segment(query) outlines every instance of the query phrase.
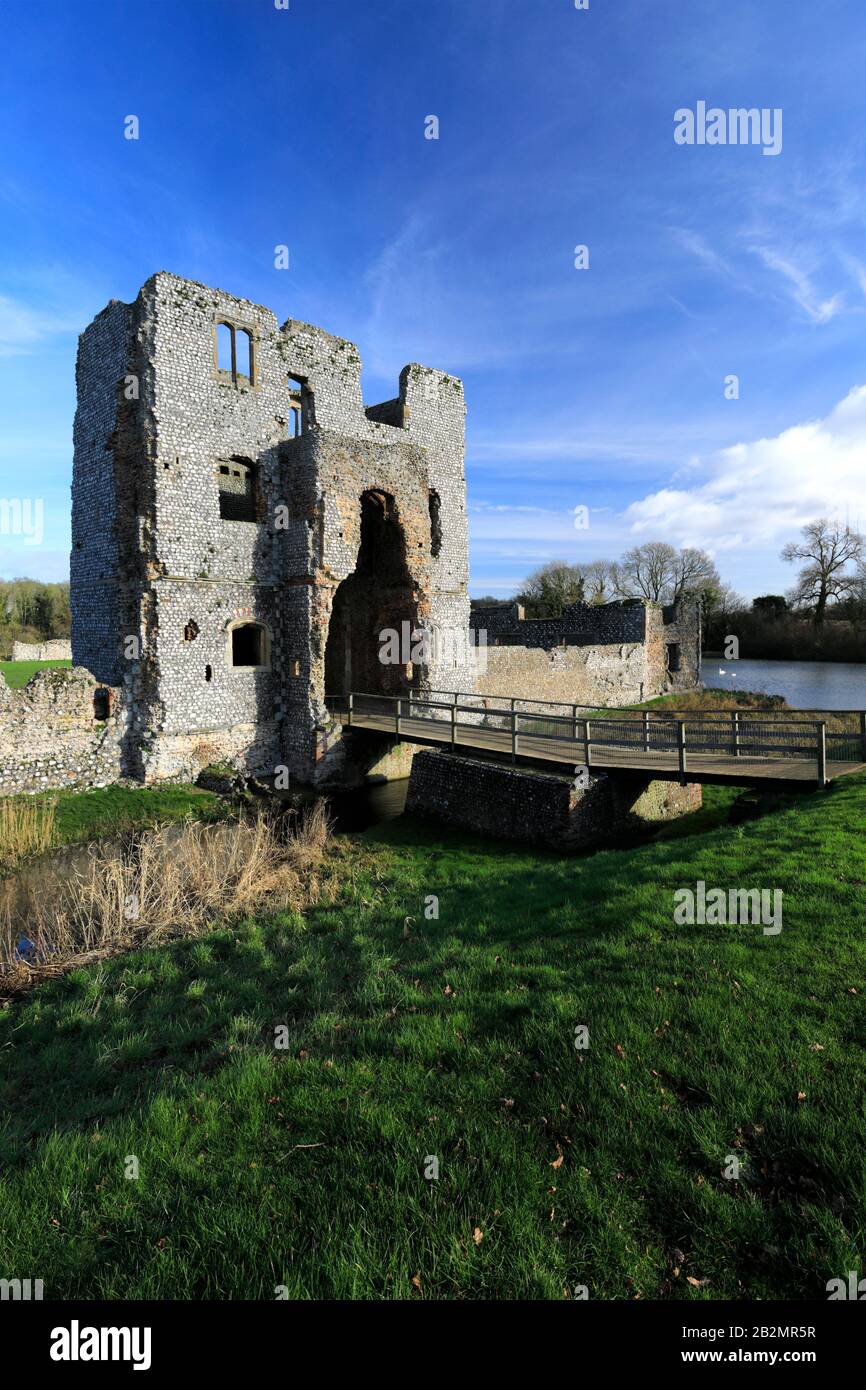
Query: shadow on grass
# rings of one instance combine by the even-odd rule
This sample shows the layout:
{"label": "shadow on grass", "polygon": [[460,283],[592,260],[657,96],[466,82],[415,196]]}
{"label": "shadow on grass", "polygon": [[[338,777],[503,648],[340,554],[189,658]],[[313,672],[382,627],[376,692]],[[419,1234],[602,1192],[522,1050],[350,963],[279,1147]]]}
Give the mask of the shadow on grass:
{"label": "shadow on grass", "polygon": [[[266,1106],[261,1145],[280,1155],[309,1140],[317,1145],[306,1168],[269,1175],[281,1207],[312,1215],[317,1190],[352,1271],[351,1211],[371,1204],[370,1187],[392,1190],[373,1162],[400,1166],[436,1120],[436,1140],[462,1177],[437,1239],[440,1261],[453,1246],[452,1219],[470,1220],[472,1203],[508,1204],[515,1253],[523,1240],[538,1241],[554,1282],[570,1261],[587,1267],[608,1296],[630,1297],[625,1270],[641,1267],[645,1297],[794,1296],[847,1257],[862,1221],[863,1081],[855,995],[863,970],[863,917],[866,853],[859,837],[866,784],[861,779],[744,824],[575,859],[524,851],[405,818],[364,834],[356,871],[349,854],[343,899],[307,915],[263,918],[106,962],[36,991],[0,1014],[0,1159],[12,1184],[59,1141],[155,1111],[154,1102],[175,1103],[188,1129],[214,1086],[223,1118],[223,1168],[189,1182],[189,1201],[217,1200],[228,1184],[255,1201],[232,1145],[235,1130]],[[786,894],[785,930],[770,940],[755,926],[675,928],[672,893],[700,878],[725,886],[780,886]],[[482,1276],[466,1267],[459,1292],[536,1288],[527,1273]],[[382,1252],[399,1240],[398,1202],[389,1195],[371,1239]],[[724,1181],[720,1172],[730,1152],[748,1161],[741,1182]],[[247,1099],[232,1070],[253,1063]],[[322,1286],[328,1296],[347,1287],[345,1271]],[[589,1049],[575,1047],[575,1027],[590,1028]],[[315,1240],[296,1238],[315,1266]],[[285,1027],[285,1050],[273,1050],[276,1027]],[[424,916],[429,897],[438,898],[438,918]]]}

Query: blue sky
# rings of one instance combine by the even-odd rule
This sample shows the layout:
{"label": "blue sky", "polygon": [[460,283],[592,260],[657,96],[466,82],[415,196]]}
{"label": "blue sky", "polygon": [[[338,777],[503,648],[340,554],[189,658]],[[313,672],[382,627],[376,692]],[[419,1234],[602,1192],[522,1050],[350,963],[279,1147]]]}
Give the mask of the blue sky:
{"label": "blue sky", "polygon": [[[545,560],[613,557],[642,539],[708,547],[726,580],[745,595],[785,589],[794,577],[777,553],[803,523],[821,512],[866,525],[866,9],[862,0],[591,0],[587,12],[566,0],[294,0],[288,11],[254,0],[0,0],[6,78],[0,96],[3,148],[0,164],[0,497],[44,497],[45,542],[0,534],[0,574],[66,578],[76,336],[110,297],[130,299],[155,269],[170,269],[328,328],[359,343],[367,401],[393,396],[400,367],[412,359],[460,374],[466,384],[472,593],[506,595]],[[674,111],[707,105],[782,109],[783,147],[773,158],[756,146],[676,145]],[[274,269],[274,245],[290,246],[290,270]],[[122,138],[126,115],[140,117],[140,140]],[[589,246],[589,269],[574,269],[575,245]],[[424,139],[425,116],[439,117],[439,140]],[[739,399],[725,399],[725,377],[739,376]],[[588,529],[573,526],[576,506],[590,508]]]}

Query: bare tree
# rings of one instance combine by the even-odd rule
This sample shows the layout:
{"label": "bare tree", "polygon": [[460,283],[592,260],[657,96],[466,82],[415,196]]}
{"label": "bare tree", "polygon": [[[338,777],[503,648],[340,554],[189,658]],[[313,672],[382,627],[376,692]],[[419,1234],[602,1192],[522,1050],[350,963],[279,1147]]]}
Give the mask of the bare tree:
{"label": "bare tree", "polygon": [[677,553],[667,542],[648,542],[626,552],[617,568],[616,577],[617,591],[624,597],[642,597],[650,601],[659,602],[672,591]]}
{"label": "bare tree", "polygon": [[672,586],[670,592],[670,601],[674,603],[686,596],[699,593],[708,587],[721,588],[721,580],[714,563],[705,551],[695,548],[686,548],[679,551],[672,565]]}
{"label": "bare tree", "polygon": [[617,567],[613,562],[601,559],[578,566],[584,582],[584,596],[587,602],[594,604],[603,604],[610,601],[616,592],[615,575]]}
{"label": "bare tree", "polygon": [[863,557],[864,541],[862,536],[848,527],[826,518],[820,518],[802,527],[803,542],[786,544],[780,556],[786,562],[805,561],[792,592],[792,602],[799,607],[813,607],[816,627],[823,624],[828,601],[844,597],[852,590],[856,582],[856,575],[845,570],[848,565],[861,563]]}

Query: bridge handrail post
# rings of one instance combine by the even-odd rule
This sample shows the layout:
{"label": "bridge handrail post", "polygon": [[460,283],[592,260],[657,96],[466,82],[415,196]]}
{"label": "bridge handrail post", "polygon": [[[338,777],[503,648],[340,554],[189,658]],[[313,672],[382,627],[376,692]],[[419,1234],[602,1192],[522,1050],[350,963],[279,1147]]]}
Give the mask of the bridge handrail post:
{"label": "bridge handrail post", "polygon": [[739,711],[733,711],[731,716],[732,720],[732,731],[733,757],[740,757],[740,751]]}
{"label": "bridge handrail post", "polygon": [[650,718],[649,711],[645,710],[643,714],[644,738],[644,751],[649,754],[650,751]]}
{"label": "bridge handrail post", "polygon": [[456,747],[456,699],[454,704],[451,708],[450,712],[451,734],[451,745]]}
{"label": "bridge handrail post", "polygon": [[578,738],[578,717],[577,713],[578,707],[575,703],[572,707],[572,737],[574,742],[577,742]]}
{"label": "bridge handrail post", "polygon": [[511,722],[511,755],[512,763],[516,763],[517,743],[517,716],[514,707],[514,701],[512,701]]}
{"label": "bridge handrail post", "polygon": [[351,726],[352,722],[353,710],[354,692],[350,692],[348,696],[348,710],[347,725]]}
{"label": "bridge handrail post", "polygon": [[826,723],[823,721],[816,721],[817,739],[817,775],[818,785],[822,787],[826,785]]}
{"label": "bridge handrail post", "polygon": [[396,735],[399,739],[401,731],[401,700],[399,696],[396,699],[396,721],[395,725],[396,731]]}
{"label": "bridge handrail post", "polygon": [[584,740],[585,762],[588,770],[591,766],[591,728],[589,720],[584,720]]}
{"label": "bridge handrail post", "polygon": [[677,725],[677,737],[680,778],[682,786],[686,785],[686,720],[678,720]]}
{"label": "bridge handrail post", "polygon": [[866,763],[866,711],[860,711],[860,734],[861,756],[862,760]]}

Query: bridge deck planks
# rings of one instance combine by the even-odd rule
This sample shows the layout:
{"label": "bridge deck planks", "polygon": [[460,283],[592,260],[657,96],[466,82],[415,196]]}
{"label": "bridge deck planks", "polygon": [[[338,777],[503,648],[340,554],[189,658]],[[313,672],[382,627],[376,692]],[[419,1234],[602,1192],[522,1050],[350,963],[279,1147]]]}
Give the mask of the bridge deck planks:
{"label": "bridge deck planks", "polygon": [[[817,763],[815,758],[790,758],[692,752],[686,751],[686,779],[694,782],[719,777],[746,782],[763,779],[813,782],[817,781]],[[601,769],[653,772],[663,779],[680,776],[677,751],[657,750],[646,752],[632,748],[592,744],[590,767]],[[583,741],[518,733],[517,757],[551,762],[572,767],[586,764]],[[511,732],[457,723],[455,746],[468,750],[475,749],[512,756]],[[404,740],[451,744],[450,721],[406,715],[400,719],[400,735]],[[395,714],[375,714],[354,710],[351,727],[394,734],[396,729]],[[826,770],[827,780],[866,770],[865,763],[828,760]]]}

